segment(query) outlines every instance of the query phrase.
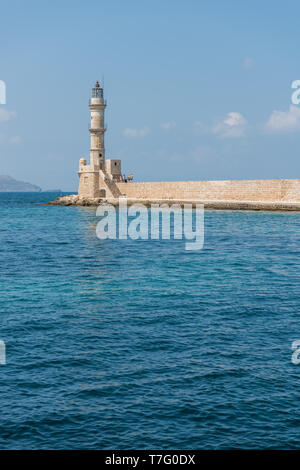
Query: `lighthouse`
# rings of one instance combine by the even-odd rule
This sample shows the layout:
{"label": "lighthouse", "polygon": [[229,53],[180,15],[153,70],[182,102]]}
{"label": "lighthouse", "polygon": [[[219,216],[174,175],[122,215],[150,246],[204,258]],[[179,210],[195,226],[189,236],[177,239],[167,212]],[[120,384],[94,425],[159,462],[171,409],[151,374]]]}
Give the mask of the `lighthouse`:
{"label": "lighthouse", "polygon": [[89,130],[90,134],[90,162],[91,166],[96,170],[104,170],[105,166],[105,156],[104,135],[106,130],[104,123],[104,116],[106,105],[103,96],[103,89],[97,80],[96,85],[92,89],[92,96],[89,102],[90,114],[90,126]]}
{"label": "lighthouse", "polygon": [[79,160],[79,182],[78,195],[82,197],[94,198],[111,197],[117,197],[120,193],[117,183],[123,181],[121,170],[121,159],[105,159],[105,147],[104,138],[106,130],[104,117],[106,105],[103,89],[97,80],[95,85],[92,89],[92,95],[89,101],[90,117],[90,125],[89,129],[90,135],[90,152],[89,165],[84,157]]}

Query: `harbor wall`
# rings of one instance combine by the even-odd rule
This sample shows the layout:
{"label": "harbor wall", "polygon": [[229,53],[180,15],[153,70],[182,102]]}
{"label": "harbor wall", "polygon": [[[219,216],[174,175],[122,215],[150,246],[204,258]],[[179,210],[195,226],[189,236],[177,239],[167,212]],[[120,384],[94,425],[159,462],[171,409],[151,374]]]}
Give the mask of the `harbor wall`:
{"label": "harbor wall", "polygon": [[159,182],[140,182],[116,183],[121,193],[129,198],[156,199],[196,200],[217,201],[243,201],[266,202],[280,201],[285,202],[300,202],[300,179],[288,179],[284,180],[241,180],[209,181],[181,181]]}

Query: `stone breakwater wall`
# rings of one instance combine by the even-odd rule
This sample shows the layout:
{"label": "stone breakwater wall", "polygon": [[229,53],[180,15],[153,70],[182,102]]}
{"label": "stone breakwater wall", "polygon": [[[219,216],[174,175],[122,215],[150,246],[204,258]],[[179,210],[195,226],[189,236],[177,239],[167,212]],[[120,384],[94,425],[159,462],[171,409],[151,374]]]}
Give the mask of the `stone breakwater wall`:
{"label": "stone breakwater wall", "polygon": [[300,179],[290,179],[288,180],[236,180],[214,181],[181,181],[159,182],[145,182],[117,183],[120,192],[128,198],[143,199],[158,199],[212,201],[219,201],[254,202],[263,203],[270,202],[293,203],[300,202]]}
{"label": "stone breakwater wall", "polygon": [[[236,210],[267,210],[300,211],[300,180],[292,179],[290,180],[238,180],[218,181],[156,182],[116,183],[121,194],[127,198],[128,204],[139,203],[149,206],[154,203],[181,204],[187,203],[204,204],[205,209]],[[48,204],[59,205],[95,206],[106,203],[118,205],[119,198],[95,198],[81,197],[75,195],[61,197]]]}

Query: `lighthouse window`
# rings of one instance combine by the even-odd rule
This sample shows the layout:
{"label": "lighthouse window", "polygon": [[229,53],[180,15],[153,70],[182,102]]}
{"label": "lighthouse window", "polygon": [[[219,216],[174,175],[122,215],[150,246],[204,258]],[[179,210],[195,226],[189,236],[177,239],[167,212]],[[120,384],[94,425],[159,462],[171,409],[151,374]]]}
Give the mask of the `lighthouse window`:
{"label": "lighthouse window", "polygon": [[115,163],[115,167],[117,165],[116,161]]}

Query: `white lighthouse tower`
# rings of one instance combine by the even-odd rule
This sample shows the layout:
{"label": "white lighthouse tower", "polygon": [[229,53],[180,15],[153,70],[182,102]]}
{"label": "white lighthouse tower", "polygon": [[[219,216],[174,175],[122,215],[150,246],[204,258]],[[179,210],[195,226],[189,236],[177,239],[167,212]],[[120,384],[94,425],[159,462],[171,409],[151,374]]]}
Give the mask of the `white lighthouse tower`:
{"label": "white lighthouse tower", "polygon": [[119,195],[118,187],[116,183],[122,181],[121,166],[121,160],[117,159],[105,159],[105,151],[104,136],[106,131],[104,117],[106,105],[103,94],[103,90],[98,81],[92,89],[92,96],[89,102],[90,114],[90,161],[88,166],[85,158],[80,159],[79,164],[79,183],[78,196],[93,198],[108,197],[115,197]]}
{"label": "white lighthouse tower", "polygon": [[90,129],[89,127],[90,135],[90,162],[91,166],[96,170],[104,170],[105,166],[105,156],[104,135],[106,130],[104,124],[104,114],[106,106],[103,96],[103,88],[101,88],[99,82],[97,81],[95,86],[92,90],[92,96],[89,103],[89,106],[91,114]]}

